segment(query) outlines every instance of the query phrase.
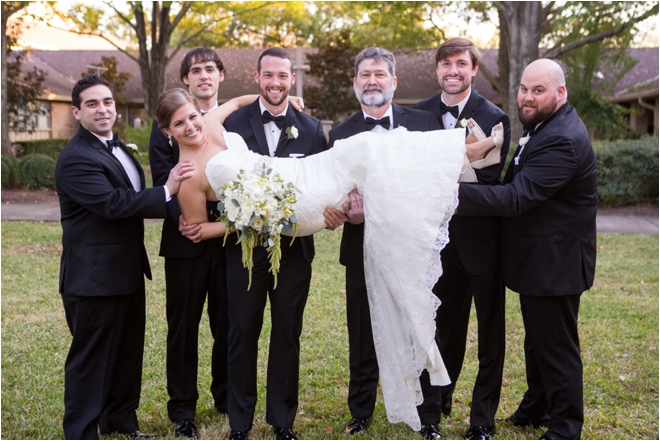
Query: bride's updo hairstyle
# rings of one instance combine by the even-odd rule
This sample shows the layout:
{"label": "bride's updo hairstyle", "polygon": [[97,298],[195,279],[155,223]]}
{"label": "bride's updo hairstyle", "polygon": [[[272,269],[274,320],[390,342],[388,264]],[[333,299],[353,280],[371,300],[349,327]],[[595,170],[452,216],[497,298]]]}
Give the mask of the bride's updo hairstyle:
{"label": "bride's updo hairstyle", "polygon": [[163,129],[169,127],[173,115],[179,108],[188,103],[192,104],[201,115],[201,111],[197,101],[188,91],[182,88],[175,88],[162,93],[158,99],[156,106],[156,118],[159,128]]}

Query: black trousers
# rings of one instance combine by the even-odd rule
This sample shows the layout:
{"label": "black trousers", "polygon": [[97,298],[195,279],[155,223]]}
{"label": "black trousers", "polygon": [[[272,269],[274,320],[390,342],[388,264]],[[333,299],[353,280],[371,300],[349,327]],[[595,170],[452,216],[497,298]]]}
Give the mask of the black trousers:
{"label": "black trousers", "polygon": [[582,364],[580,353],[578,330],[578,314],[581,294],[551,297],[520,295],[521,310],[525,329],[525,337],[524,346],[528,389],[514,415],[518,418],[529,420],[535,423],[542,423],[549,428],[545,434],[555,439],[580,439],[584,419],[583,398]]}
{"label": "black trousers", "polygon": [[211,390],[217,409],[225,413],[227,409],[227,361],[228,345],[227,338],[229,326],[227,307],[226,263],[221,239],[215,239],[206,244],[203,252],[195,258],[165,258],[165,266],[168,332],[167,337],[167,385],[169,397],[168,406],[168,415],[173,422],[180,422],[187,419],[194,419],[198,397],[197,383],[198,369],[198,343],[199,325],[208,293],[208,314],[211,331],[214,341],[212,351],[212,379]]}
{"label": "black trousers", "polygon": [[454,245],[450,242],[442,253],[443,273],[433,290],[442,303],[436,316],[437,330],[437,342],[452,383],[442,387],[442,413],[450,415],[454,391],[462,369],[466,348],[467,335],[472,299],[474,299],[478,323],[478,353],[479,367],[473,390],[470,417],[470,426],[494,426],[496,414],[500,399],[505,351],[505,288],[500,271],[482,276],[472,276],[464,268],[460,261]]}
{"label": "black trousers", "polygon": [[145,291],[143,282],[141,287],[131,295],[90,297],[62,295],[67,323],[73,338],[65,365],[65,408],[63,427],[66,439],[99,439],[99,429],[102,435],[111,432],[128,433],[138,430],[136,410],[139,406],[145,329]]}
{"label": "black trousers", "polygon": [[298,407],[300,340],[303,323],[303,315],[307,300],[312,272],[312,265],[302,257],[302,253],[292,252],[284,253],[281,261],[277,287],[274,289],[274,278],[268,271],[270,264],[264,253],[258,259],[257,254],[260,250],[255,249],[255,255],[251,286],[248,292],[248,272],[239,259],[227,258],[228,300],[230,322],[229,337],[229,366],[228,412],[231,430],[248,431],[252,426],[257,398],[257,377],[258,343],[262,328],[264,311],[267,299],[270,300],[272,326],[271,330],[267,374],[267,423],[277,428],[292,428]]}
{"label": "black trousers", "polygon": [[[353,418],[366,418],[372,415],[375,407],[379,374],[378,362],[374,345],[365,277],[363,270],[346,267],[346,288],[347,322],[349,338],[349,357],[350,375],[348,397],[348,406]],[[438,424],[440,419],[440,387],[431,385],[428,372],[424,371],[419,379],[424,397],[424,402],[417,407],[420,418],[422,424]]]}

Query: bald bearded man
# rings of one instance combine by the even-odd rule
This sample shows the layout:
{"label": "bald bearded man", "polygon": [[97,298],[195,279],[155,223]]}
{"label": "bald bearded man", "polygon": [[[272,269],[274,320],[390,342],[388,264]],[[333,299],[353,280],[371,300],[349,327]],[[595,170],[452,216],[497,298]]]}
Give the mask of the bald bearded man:
{"label": "bald bearded man", "polygon": [[479,215],[502,216],[502,269],[506,286],[520,294],[521,310],[526,334],[524,345],[528,388],[517,410],[506,420],[516,426],[531,425],[548,427],[541,439],[579,439],[584,419],[582,373],[578,333],[578,313],[581,294],[592,286],[595,273],[597,189],[596,160],[586,129],[573,107],[568,104],[564,75],[560,66],[552,60],[542,59],[533,62],[524,70],[518,93],[518,114],[525,131],[506,173],[503,186],[460,185],[458,215]]}

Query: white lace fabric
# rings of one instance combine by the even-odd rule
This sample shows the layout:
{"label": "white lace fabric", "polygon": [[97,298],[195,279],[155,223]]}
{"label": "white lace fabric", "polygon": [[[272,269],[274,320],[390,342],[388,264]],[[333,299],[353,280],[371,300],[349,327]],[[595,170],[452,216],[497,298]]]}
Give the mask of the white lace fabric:
{"label": "white lace fabric", "polygon": [[[300,191],[295,208],[299,223],[299,235],[313,234],[325,228],[323,210],[327,207],[339,208],[349,192],[356,187],[364,196],[365,220],[364,254],[366,278],[374,339],[388,420],[393,423],[404,422],[418,432],[422,426],[416,408],[423,400],[419,379],[422,369],[428,369],[433,385],[447,385],[450,381],[435,340],[435,314],[440,302],[431,289],[442,273],[440,251],[448,242],[448,223],[458,204],[458,181],[465,152],[464,129],[424,132],[409,132],[402,127],[385,134],[366,132],[336,142],[333,148],[325,152],[304,158],[267,158],[275,173],[279,173],[285,181],[293,182]],[[219,197],[220,187],[236,177],[240,169],[253,170],[263,157],[248,150],[240,136],[232,133],[225,133],[228,150],[217,155],[208,162],[206,172],[209,183]]]}

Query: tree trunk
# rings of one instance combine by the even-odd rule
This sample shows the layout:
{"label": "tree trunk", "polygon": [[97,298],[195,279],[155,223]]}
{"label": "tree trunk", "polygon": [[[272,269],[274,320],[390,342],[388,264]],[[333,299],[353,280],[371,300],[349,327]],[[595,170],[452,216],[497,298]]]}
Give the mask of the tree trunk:
{"label": "tree trunk", "polygon": [[7,89],[7,41],[8,39],[6,34],[7,28],[7,18],[3,10],[1,31],[2,35],[2,42],[1,65],[0,69],[2,85],[1,104],[1,112],[2,118],[0,118],[1,122],[1,152],[2,156],[13,156],[14,154],[9,137],[8,108],[7,95],[5,92]]}
{"label": "tree trunk", "polygon": [[546,19],[546,12],[540,2],[498,2],[497,6],[500,25],[500,43],[498,59],[499,77],[500,81],[499,88],[502,99],[503,109],[510,117],[512,130],[511,139],[516,143],[522,134],[522,125],[518,119],[517,102],[517,96],[521,77],[526,65],[539,58],[539,46]]}

